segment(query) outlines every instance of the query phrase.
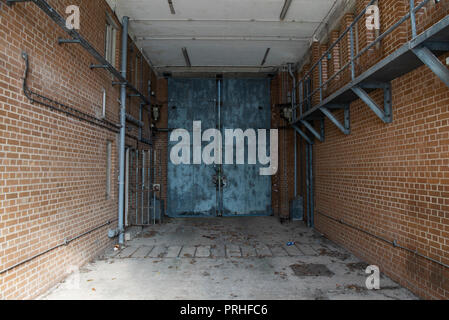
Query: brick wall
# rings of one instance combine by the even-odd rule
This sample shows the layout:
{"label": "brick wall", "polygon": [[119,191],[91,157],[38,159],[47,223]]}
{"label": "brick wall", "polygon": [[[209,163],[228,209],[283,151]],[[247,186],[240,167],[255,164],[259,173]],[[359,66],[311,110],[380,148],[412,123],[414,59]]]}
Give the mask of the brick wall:
{"label": "brick wall", "polygon": [[[326,118],[326,139],[324,143],[317,142],[314,147],[315,205],[315,228],[334,241],[341,244],[369,263],[378,265],[384,273],[423,298],[436,299],[449,299],[449,271],[444,267],[327,218],[324,214],[386,239],[395,240],[401,245],[445,264],[449,264],[449,89],[426,67],[424,66],[392,82],[394,123],[386,125],[360,100],[351,104],[351,135],[346,136]],[[384,28],[394,23],[394,15],[398,20],[407,8],[402,1],[379,0]],[[432,2],[418,19],[418,30],[424,30],[423,23],[428,27],[449,13],[447,2],[443,1],[439,7]],[[406,32],[410,28],[406,25],[381,44],[382,57],[392,52],[408,39]],[[383,92],[375,91],[370,95],[382,105]],[[335,113],[341,119],[341,114]]]}
{"label": "brick wall", "polygon": [[[66,34],[33,3],[22,3],[9,7],[1,0],[0,19],[0,271],[52,247],[117,217],[118,135],[114,132],[65,115],[38,104],[31,104],[22,92],[22,80],[25,64],[21,57],[22,50],[29,54],[30,66],[28,85],[30,89],[94,117],[101,116],[103,87],[107,93],[106,120],[115,123],[119,123],[119,87],[112,87],[112,77],[106,70],[90,70],[89,65],[94,62],[93,58],[78,45],[57,45],[58,37],[68,38]],[[80,266],[94,257],[113,242],[107,238],[107,230],[118,225],[113,223],[78,239],[65,246],[60,247],[0,275],[0,299],[28,299],[36,296],[65,277],[69,266]],[[81,10],[81,33],[99,52],[104,53],[106,12],[120,24],[104,1],[53,0],[48,2],[62,15],[68,5],[79,5]],[[106,147],[108,142],[112,142],[111,195],[106,197]],[[138,99],[129,100],[128,112],[138,117]],[[120,35],[118,31],[116,67],[119,65]],[[149,68],[144,61],[144,84],[149,76]],[[136,47],[128,59],[133,60],[138,53]],[[135,145],[135,139],[128,138],[127,146]],[[137,130],[133,129],[128,134],[135,135]]]}

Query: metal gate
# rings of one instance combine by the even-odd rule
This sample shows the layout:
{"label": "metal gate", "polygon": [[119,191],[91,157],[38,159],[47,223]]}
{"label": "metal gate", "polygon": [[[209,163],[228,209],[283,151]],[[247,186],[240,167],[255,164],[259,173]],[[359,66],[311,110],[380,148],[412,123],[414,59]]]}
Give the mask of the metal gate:
{"label": "metal gate", "polygon": [[[244,164],[229,164],[217,165],[193,164],[193,152],[191,152],[191,164],[185,164],[175,165],[168,159],[168,187],[167,214],[172,217],[211,216],[226,216],[271,215],[271,177],[259,175],[260,165]],[[169,117],[168,122],[170,128],[178,128],[187,130],[190,134],[192,145],[193,127],[193,121],[201,121],[203,132],[208,129],[215,128],[219,129],[224,137],[225,129],[270,129],[271,120],[270,103],[270,79],[169,79],[168,88],[169,101],[168,108]],[[169,137],[168,146],[168,153],[177,142],[171,142]],[[202,147],[208,146],[209,142],[202,142]],[[245,150],[248,150],[247,142],[245,139]],[[223,160],[225,156],[225,150],[223,150]],[[247,159],[247,151],[244,158]]]}

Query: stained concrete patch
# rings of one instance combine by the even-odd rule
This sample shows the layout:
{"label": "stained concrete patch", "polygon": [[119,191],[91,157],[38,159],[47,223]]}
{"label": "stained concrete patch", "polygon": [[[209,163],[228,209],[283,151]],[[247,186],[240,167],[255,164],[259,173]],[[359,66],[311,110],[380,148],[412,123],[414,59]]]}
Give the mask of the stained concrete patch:
{"label": "stained concrete patch", "polygon": [[331,277],[335,274],[334,273],[328,269],[326,265],[322,264],[314,264],[310,263],[312,264],[296,264],[290,265],[290,267],[294,273],[295,276],[302,277],[312,276],[315,277]]}
{"label": "stained concrete patch", "polygon": [[344,253],[337,251],[332,251],[325,248],[321,248],[317,250],[320,255],[323,255],[336,258],[341,260],[343,261],[347,260],[350,256],[348,253]]}
{"label": "stained concrete patch", "polygon": [[346,265],[351,272],[353,272],[360,271],[365,272],[366,269],[369,265],[367,263],[361,262],[357,262],[355,263],[347,263]]}

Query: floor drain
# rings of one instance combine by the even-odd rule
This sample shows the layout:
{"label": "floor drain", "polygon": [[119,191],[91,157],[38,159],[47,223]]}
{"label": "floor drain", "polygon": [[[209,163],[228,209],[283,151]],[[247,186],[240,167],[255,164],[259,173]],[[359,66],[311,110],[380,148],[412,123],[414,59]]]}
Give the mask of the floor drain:
{"label": "floor drain", "polygon": [[331,277],[335,274],[334,273],[328,269],[326,265],[322,264],[295,264],[290,266],[290,267],[293,271],[295,276],[301,277],[308,276],[320,276]]}

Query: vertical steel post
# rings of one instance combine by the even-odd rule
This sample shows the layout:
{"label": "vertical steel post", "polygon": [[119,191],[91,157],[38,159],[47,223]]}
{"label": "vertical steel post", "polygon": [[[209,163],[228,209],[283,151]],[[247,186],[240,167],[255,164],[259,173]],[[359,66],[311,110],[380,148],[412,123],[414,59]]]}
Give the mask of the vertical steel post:
{"label": "vertical steel post", "polygon": [[[127,100],[126,84],[122,84],[121,87],[120,102],[121,106],[120,113],[120,124],[121,122],[120,137],[119,162],[119,192],[118,215],[119,244],[124,244],[124,218],[123,214],[124,208],[125,173],[125,150],[126,128],[126,98]],[[129,18],[125,16],[122,22],[123,27],[122,32],[122,40],[121,73],[122,77],[126,79],[127,71],[127,57],[128,35],[128,28]]]}
{"label": "vertical steel post", "polygon": [[[153,223],[156,224],[156,192],[153,191]],[[156,183],[156,172],[157,156],[157,152],[158,151],[154,150],[154,154],[153,161],[154,167],[153,178]]]}
{"label": "vertical steel post", "polygon": [[299,105],[300,113],[300,117],[302,117],[303,111],[303,81],[301,80],[299,84]]}
{"label": "vertical steel post", "polygon": [[322,85],[323,81],[322,70],[322,60],[320,60],[319,63],[319,85],[320,103],[322,102],[323,98],[323,90]]}
{"label": "vertical steel post", "polygon": [[152,185],[151,180],[151,149],[149,149],[148,152],[148,171],[147,175],[148,181],[148,193],[147,191],[148,197],[148,201],[147,216],[148,224],[150,224],[151,220],[151,213],[150,209],[151,205],[151,189]]}
{"label": "vertical steel post", "polygon": [[350,32],[350,50],[351,68],[351,77],[353,81],[355,78],[355,63],[354,59],[355,55],[354,48],[354,31],[352,26],[351,25]]}
{"label": "vertical steel post", "polygon": [[409,1],[410,5],[410,15],[412,34],[412,38],[414,39],[417,35],[416,17],[415,12],[415,1],[413,0],[411,0]]}
{"label": "vertical steel post", "polygon": [[137,148],[136,153],[136,175],[135,192],[136,196],[135,203],[135,216],[136,218],[135,223],[138,224],[138,189],[139,165],[139,151]]}
{"label": "vertical steel post", "polygon": [[[218,181],[218,185],[219,209],[219,216],[223,216],[223,205],[222,188],[221,188],[223,176],[223,168],[222,164],[219,164]],[[217,90],[218,98],[218,124],[220,133],[222,133],[221,126],[221,83],[222,83],[220,79],[218,79],[218,86]],[[221,157],[223,157],[223,154],[221,154]]]}
{"label": "vertical steel post", "polygon": [[310,187],[309,172],[310,174],[309,165],[309,145],[306,141],[306,159],[305,163],[306,169],[306,188],[307,208],[307,214],[306,212],[307,220],[307,225],[310,226]]}
{"label": "vertical steel post", "polygon": [[142,152],[142,161],[141,180],[142,181],[141,188],[141,224],[144,225],[144,205],[145,187],[145,163],[146,159],[145,154],[146,156],[144,149]]}
{"label": "vertical steel post", "polygon": [[[140,102],[139,111],[139,120],[142,124],[143,116],[143,110],[142,112],[143,106],[145,104],[141,103]],[[139,140],[142,140],[142,135],[143,127],[141,126],[139,126]]]}

